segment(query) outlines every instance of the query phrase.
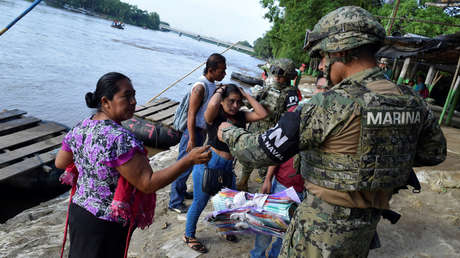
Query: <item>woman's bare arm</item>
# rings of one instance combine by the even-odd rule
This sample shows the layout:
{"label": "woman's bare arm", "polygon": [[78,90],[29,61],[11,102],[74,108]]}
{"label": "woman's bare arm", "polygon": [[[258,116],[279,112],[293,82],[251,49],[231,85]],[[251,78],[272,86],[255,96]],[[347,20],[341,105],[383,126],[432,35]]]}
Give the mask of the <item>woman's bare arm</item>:
{"label": "woman's bare arm", "polygon": [[224,90],[220,87],[211,98],[209,102],[206,110],[204,114],[205,119],[208,124],[212,124],[214,120],[217,116],[219,112],[220,108],[220,104],[222,100],[222,94]]}
{"label": "woman's bare arm", "polygon": [[246,115],[246,121],[248,122],[252,122],[257,121],[263,119],[267,117],[268,113],[262,105],[255,99],[249,94],[244,91],[245,90],[240,89],[240,90],[245,98],[247,99],[249,103],[254,109],[252,112],[247,112]]}
{"label": "woman's bare arm", "polygon": [[58,152],[58,153],[55,160],[55,166],[60,169],[65,169],[72,161],[73,163],[73,156],[72,152],[65,151],[61,148]]}
{"label": "woman's bare arm", "polygon": [[132,185],[142,192],[147,193],[152,193],[166,186],[176,179],[179,175],[195,164],[199,164],[208,162],[212,154],[208,151],[209,146],[203,146],[192,149],[187,155],[170,166],[157,172],[153,172],[148,160],[143,154],[137,153],[127,162],[120,166],[116,167],[117,171]]}

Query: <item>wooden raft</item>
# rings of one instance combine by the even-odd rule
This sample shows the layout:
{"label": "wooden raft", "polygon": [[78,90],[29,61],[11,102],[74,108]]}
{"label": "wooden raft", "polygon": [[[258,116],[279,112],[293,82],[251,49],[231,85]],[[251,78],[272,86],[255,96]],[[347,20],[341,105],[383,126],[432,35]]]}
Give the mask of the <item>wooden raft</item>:
{"label": "wooden raft", "polygon": [[165,98],[159,98],[154,101],[145,105],[141,105],[137,106],[134,115],[141,118],[149,120],[153,122],[157,122],[169,127],[171,127],[173,123],[174,117],[175,112],[178,106],[179,102],[173,101],[169,99]]}
{"label": "wooden raft", "polygon": [[53,122],[44,122],[37,118],[30,116],[25,116],[26,112],[16,109],[11,110],[5,110],[0,112],[0,182],[12,177],[52,163],[61,144],[67,129],[63,126]]}

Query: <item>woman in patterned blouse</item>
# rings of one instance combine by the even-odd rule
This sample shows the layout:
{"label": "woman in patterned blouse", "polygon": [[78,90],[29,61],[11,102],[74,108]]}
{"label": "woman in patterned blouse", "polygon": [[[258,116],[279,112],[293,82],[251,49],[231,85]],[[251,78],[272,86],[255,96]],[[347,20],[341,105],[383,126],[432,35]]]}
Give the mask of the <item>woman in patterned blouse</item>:
{"label": "woman in patterned blouse", "polygon": [[55,160],[56,167],[64,169],[73,162],[78,172],[78,177],[76,183],[76,191],[70,206],[70,248],[69,257],[123,257],[127,237],[129,232],[126,219],[118,213],[113,211],[114,199],[117,195],[120,176],[130,186],[144,193],[153,193],[169,184],[183,172],[195,164],[207,163],[211,156],[207,146],[193,149],[187,156],[168,167],[154,173],[145,154],[142,143],[130,132],[120,125],[121,121],[132,118],[136,106],[135,91],[129,78],[119,73],[112,72],[106,74],[99,79],[95,92],[88,92],[85,97],[88,108],[97,108],[97,112],[90,117],[80,122],[68,132],[62,143],[62,147]]}

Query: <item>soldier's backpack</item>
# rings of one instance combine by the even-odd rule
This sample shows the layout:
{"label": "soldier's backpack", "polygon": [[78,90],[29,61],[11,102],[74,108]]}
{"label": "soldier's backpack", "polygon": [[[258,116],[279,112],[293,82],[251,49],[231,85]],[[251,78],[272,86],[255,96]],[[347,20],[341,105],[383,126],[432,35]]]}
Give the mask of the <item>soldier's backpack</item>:
{"label": "soldier's backpack", "polygon": [[[190,100],[191,91],[188,91],[181,101],[177,109],[176,110],[173,123],[173,128],[178,131],[183,132],[184,132],[187,127],[187,122],[188,112]],[[203,102],[208,96],[208,89],[207,85],[203,81],[204,89],[204,93]]]}

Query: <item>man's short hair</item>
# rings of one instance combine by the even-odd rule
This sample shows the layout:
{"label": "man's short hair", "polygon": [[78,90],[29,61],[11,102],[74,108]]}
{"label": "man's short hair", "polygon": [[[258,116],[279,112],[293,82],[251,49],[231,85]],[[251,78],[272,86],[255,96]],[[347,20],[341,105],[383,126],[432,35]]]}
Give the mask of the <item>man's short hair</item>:
{"label": "man's short hair", "polygon": [[220,54],[216,53],[210,55],[207,60],[205,69],[204,69],[203,73],[205,76],[208,72],[209,68],[216,69],[218,68],[219,64],[224,63],[225,65],[226,60],[224,56]]}

